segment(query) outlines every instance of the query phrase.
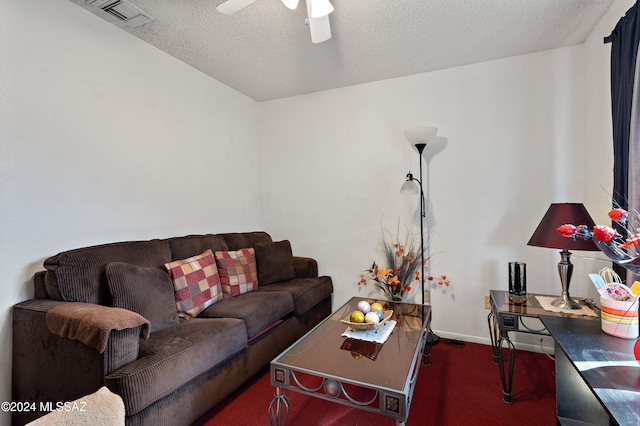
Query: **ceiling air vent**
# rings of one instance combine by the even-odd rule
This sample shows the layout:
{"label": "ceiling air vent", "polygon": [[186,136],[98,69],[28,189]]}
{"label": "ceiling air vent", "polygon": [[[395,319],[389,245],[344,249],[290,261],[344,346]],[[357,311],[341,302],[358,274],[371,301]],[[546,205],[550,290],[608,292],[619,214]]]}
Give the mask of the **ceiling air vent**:
{"label": "ceiling air vent", "polygon": [[97,7],[110,14],[127,25],[133,28],[155,20],[152,16],[144,12],[134,5],[124,0],[86,0],[86,3]]}

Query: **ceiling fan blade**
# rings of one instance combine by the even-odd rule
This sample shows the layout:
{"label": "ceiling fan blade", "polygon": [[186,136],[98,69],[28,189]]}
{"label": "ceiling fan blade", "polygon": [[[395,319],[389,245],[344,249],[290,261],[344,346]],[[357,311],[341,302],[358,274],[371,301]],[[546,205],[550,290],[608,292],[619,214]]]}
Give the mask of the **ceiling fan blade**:
{"label": "ceiling fan blade", "polygon": [[295,10],[297,7],[299,0],[282,0],[282,3],[288,8],[292,10]]}
{"label": "ceiling fan blade", "polygon": [[332,5],[329,0],[310,0],[308,3],[308,8],[310,9],[309,14],[309,18],[319,18],[328,15],[334,11],[334,7]]}
{"label": "ceiling fan blade", "polygon": [[230,15],[251,4],[257,0],[227,0],[216,7],[218,11],[224,14]]}
{"label": "ceiling fan blade", "polygon": [[330,16],[326,15],[318,18],[311,18],[309,17],[308,21],[310,30],[312,43],[320,43],[325,41],[331,38],[331,31],[330,26],[329,17]]}

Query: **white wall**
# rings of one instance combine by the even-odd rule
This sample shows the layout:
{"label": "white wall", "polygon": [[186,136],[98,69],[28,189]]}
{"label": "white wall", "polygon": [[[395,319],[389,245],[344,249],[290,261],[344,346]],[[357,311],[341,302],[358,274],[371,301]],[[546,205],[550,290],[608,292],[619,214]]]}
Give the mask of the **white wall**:
{"label": "white wall", "polygon": [[[67,249],[112,241],[158,238],[194,233],[254,230],[258,228],[258,197],[255,183],[258,179],[259,104],[133,37],[66,0],[0,0],[0,216],[0,292],[0,391],[0,401],[11,400],[11,305],[32,297],[32,278],[46,257]],[[9,424],[9,415],[0,416],[0,424]]]}
{"label": "white wall", "polygon": [[[386,227],[393,228],[398,219],[410,226],[419,206],[417,196],[408,198],[398,193],[407,171],[418,172],[418,157],[403,136],[403,129],[417,125],[436,126],[449,143],[430,161],[428,187],[435,225],[430,273],[449,276],[452,286],[432,289],[433,330],[465,336],[488,338],[483,296],[491,289],[507,287],[507,262],[516,260],[528,263],[529,292],[554,293],[560,288],[555,270],[557,252],[527,247],[526,243],[551,202],[580,201],[586,193],[582,183],[587,176],[583,153],[578,149],[584,138],[584,47],[578,46],[270,102],[263,104],[264,161],[274,166],[271,171],[263,170],[261,194],[262,219],[265,228],[276,229],[294,240],[300,253],[306,251],[319,260],[322,271],[334,277],[336,306],[353,296],[377,294],[375,287],[357,288],[358,273],[379,257],[377,250],[382,217]],[[579,288],[583,270],[577,265],[575,288]],[[412,300],[421,299],[416,289]]]}
{"label": "white wall", "polygon": [[[443,335],[488,343],[487,313],[482,298],[492,289],[507,289],[507,262],[515,260],[528,263],[528,291],[558,295],[561,286],[557,272],[558,251],[525,245],[552,202],[584,202],[597,222],[606,224],[612,168],[608,58],[610,46],[601,43],[631,4],[619,1],[584,45],[555,50],[263,103],[263,135],[261,205],[262,226],[277,237],[290,238],[296,252],[318,258],[321,272],[334,277],[334,308],[355,295],[381,295],[373,286],[357,288],[358,274],[379,256],[380,223],[394,230],[398,219],[418,233],[418,198],[399,195],[399,189],[408,170],[418,174],[418,156],[403,136],[404,129],[415,126],[435,126],[448,141],[444,149],[428,159],[428,194],[432,207],[431,224],[435,224],[430,272],[435,275],[446,274],[453,284],[448,288],[432,286],[433,329]],[[570,292],[576,296],[598,296],[586,275],[608,265],[600,253],[576,252],[572,258],[575,268]],[[533,349],[540,338],[518,334],[512,337],[522,345]],[[414,289],[412,300],[420,301],[420,292]]]}

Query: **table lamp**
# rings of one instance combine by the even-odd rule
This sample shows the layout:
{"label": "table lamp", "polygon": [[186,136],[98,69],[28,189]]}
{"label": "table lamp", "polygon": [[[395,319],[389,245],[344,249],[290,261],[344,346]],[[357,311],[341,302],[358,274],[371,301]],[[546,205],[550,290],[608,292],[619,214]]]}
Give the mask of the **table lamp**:
{"label": "table lamp", "polygon": [[582,203],[555,203],[550,206],[527,245],[541,247],[561,249],[561,261],[557,264],[562,286],[562,295],[551,303],[553,306],[563,309],[580,309],[581,305],[570,297],[569,290],[570,282],[573,270],[573,266],[570,260],[571,250],[599,251],[592,239],[586,240],[579,238],[575,239],[564,237],[556,229],[565,224],[586,225],[590,230],[596,225]]}

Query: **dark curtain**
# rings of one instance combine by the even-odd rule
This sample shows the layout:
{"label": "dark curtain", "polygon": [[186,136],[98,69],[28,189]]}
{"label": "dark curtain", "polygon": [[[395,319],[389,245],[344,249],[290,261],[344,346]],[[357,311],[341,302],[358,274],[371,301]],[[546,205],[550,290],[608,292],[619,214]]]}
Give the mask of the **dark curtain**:
{"label": "dark curtain", "polygon": [[[611,84],[614,166],[613,206],[627,209],[636,208],[636,200],[630,197],[637,189],[633,187],[633,175],[630,182],[630,166],[636,163],[632,160],[630,153],[635,151],[633,137],[637,138],[637,121],[636,116],[638,112],[634,95],[638,49],[640,42],[640,25],[637,1],[618,23],[610,36],[605,39],[605,43],[612,43],[611,52]],[[626,275],[626,270],[614,264],[614,268],[623,279]],[[624,235],[624,229],[617,229]]]}
{"label": "dark curtain", "polygon": [[638,47],[640,40],[640,26],[637,2],[618,23],[610,36],[604,39],[606,43],[612,43],[611,60],[611,78],[612,112],[614,155],[614,176],[613,199],[614,203],[623,208],[628,209],[629,146],[633,104],[633,97]]}

